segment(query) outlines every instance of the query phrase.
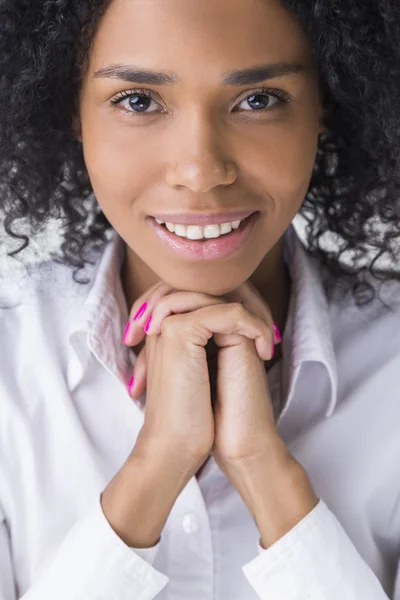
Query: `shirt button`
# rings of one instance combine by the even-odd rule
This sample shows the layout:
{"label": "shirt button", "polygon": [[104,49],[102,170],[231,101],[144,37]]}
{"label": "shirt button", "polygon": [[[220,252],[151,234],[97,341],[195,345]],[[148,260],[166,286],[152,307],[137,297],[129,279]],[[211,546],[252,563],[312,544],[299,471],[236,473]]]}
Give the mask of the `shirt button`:
{"label": "shirt button", "polygon": [[192,514],[186,514],[183,519],[183,528],[186,533],[193,533],[197,532],[200,528],[200,524],[199,520],[196,515]]}

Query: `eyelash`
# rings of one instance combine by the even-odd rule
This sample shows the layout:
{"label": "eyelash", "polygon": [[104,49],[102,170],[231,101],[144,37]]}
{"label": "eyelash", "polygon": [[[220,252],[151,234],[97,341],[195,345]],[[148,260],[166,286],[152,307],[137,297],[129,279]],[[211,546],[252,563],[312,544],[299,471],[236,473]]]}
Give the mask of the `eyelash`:
{"label": "eyelash", "polygon": [[[130,111],[123,108],[119,108],[118,106],[122,101],[135,95],[149,98],[157,103],[157,100],[152,93],[142,89],[134,89],[120,92],[109,101],[114,109],[121,110],[130,116],[151,115],[156,113],[154,111],[150,113]],[[283,104],[289,104],[291,100],[291,96],[281,90],[262,87],[254,90],[247,95],[239,104],[248,99],[250,96],[261,95],[271,96],[277,99]],[[244,111],[247,112],[269,112],[279,107],[279,105],[268,108],[251,111]]]}

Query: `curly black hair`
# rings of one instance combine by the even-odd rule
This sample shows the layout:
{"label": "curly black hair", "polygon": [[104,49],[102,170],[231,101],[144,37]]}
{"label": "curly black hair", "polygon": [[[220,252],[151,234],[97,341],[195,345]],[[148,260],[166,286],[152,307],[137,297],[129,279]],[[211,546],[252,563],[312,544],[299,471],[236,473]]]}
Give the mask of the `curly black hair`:
{"label": "curly black hair", "polygon": [[[370,282],[400,280],[400,272],[378,266],[381,258],[395,265],[399,254],[400,216],[400,2],[394,0],[281,0],[284,6],[297,17],[312,44],[325,106],[328,133],[321,135],[312,180],[299,214],[306,218],[306,240],[308,253],[320,260],[329,276],[326,285],[329,294],[339,282],[343,298],[350,290],[358,306],[370,303],[376,296],[375,286]],[[73,277],[78,282],[78,273],[89,261],[90,252],[103,250],[111,226],[94,197],[84,161],[82,147],[73,134],[73,119],[78,109],[78,97],[87,58],[99,21],[111,0],[0,0],[0,209],[6,234],[23,242],[20,247],[8,255],[15,256],[29,245],[29,236],[15,229],[15,222],[22,218],[32,232],[42,231],[49,219],[56,218],[61,224],[62,242],[59,253],[51,258],[74,268]],[[339,242],[334,251],[321,247],[321,238],[327,231],[335,235]],[[353,252],[354,264],[350,266],[341,260],[342,253]]]}

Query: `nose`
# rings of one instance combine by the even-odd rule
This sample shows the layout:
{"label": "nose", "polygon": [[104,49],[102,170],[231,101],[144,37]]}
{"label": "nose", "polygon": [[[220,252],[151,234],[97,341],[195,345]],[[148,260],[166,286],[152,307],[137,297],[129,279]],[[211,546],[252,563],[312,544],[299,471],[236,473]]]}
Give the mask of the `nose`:
{"label": "nose", "polygon": [[166,183],[173,188],[184,186],[197,193],[205,193],[217,186],[226,186],[235,182],[238,172],[235,162],[227,156],[226,143],[224,147],[224,137],[218,127],[211,120],[204,117],[197,116],[189,120],[185,119],[180,125],[179,129],[171,139],[171,144],[166,179]]}

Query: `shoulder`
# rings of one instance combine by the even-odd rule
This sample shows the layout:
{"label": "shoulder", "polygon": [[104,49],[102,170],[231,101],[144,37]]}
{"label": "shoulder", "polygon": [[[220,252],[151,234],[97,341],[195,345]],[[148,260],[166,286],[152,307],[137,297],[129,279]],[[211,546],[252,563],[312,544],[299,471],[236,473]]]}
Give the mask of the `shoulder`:
{"label": "shoulder", "polygon": [[[9,347],[25,342],[33,335],[38,326],[44,327],[47,333],[50,333],[50,325],[57,328],[57,320],[65,322],[82,306],[90,288],[90,283],[82,284],[75,281],[73,277],[73,269],[68,266],[49,260],[16,269],[2,280],[0,296],[0,339],[6,340]],[[5,344],[1,344],[0,353],[4,348]]]}
{"label": "shoulder", "polygon": [[356,363],[366,361],[369,356],[371,360],[379,361],[383,355],[388,359],[392,357],[399,361],[400,355],[400,281],[394,280],[379,282],[369,277],[369,281],[374,288],[376,294],[375,298],[371,301],[359,306],[356,305],[354,298],[350,298],[346,305],[330,303],[332,333],[336,338],[337,346],[347,346],[352,352]]}
{"label": "shoulder", "polygon": [[[346,324],[348,331],[354,333],[359,332],[360,337],[374,335],[378,338],[380,338],[390,331],[391,333],[391,338],[399,340],[400,334],[399,320],[400,318],[400,281],[394,280],[389,280],[381,282],[368,277],[368,281],[374,289],[376,295],[374,299],[359,306],[356,305],[354,297],[349,296],[346,304],[331,302],[330,306],[332,326],[335,327],[335,322],[339,321],[343,321],[343,325]],[[395,349],[400,350],[400,346],[394,346]]]}
{"label": "shoulder", "polygon": [[[41,394],[33,388],[45,387],[47,382],[59,370],[65,369],[68,358],[68,335],[71,328],[81,314],[94,277],[95,266],[91,270],[90,282],[86,284],[77,283],[73,277],[73,269],[65,265],[49,260],[24,267],[20,267],[7,275],[0,288],[0,410],[0,419],[4,417],[8,410],[22,408],[21,401],[28,410],[33,409],[35,396]],[[29,378],[32,392],[28,394],[29,386]]]}
{"label": "shoulder", "polygon": [[387,281],[380,289],[379,295],[374,301],[359,307],[352,303],[345,307],[331,305],[331,328],[336,356],[340,395],[353,400],[355,405],[358,398],[363,409],[371,414],[380,414],[384,403],[386,415],[391,414],[396,421],[400,418],[400,404],[398,400],[398,392],[400,381],[400,281]]}
{"label": "shoulder", "polygon": [[[64,299],[69,300],[78,299],[85,295],[90,287],[90,280],[87,286],[83,285],[74,279],[74,270],[71,266],[49,259],[36,262],[16,265],[1,277],[0,296],[0,320],[2,316],[2,310],[23,309],[29,306],[34,306],[38,303],[59,303]],[[95,267],[88,266],[78,278],[82,280],[92,278],[95,272]]]}

